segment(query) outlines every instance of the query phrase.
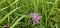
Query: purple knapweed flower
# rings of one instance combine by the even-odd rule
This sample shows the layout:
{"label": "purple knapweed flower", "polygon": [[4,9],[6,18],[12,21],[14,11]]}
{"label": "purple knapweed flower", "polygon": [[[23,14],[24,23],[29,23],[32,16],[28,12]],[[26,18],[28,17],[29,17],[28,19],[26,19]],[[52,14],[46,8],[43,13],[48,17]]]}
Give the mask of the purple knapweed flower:
{"label": "purple knapweed flower", "polygon": [[38,14],[34,13],[32,13],[31,12],[30,17],[35,19],[36,17],[37,19]]}
{"label": "purple knapweed flower", "polygon": [[35,13],[31,13],[30,16],[33,20],[33,25],[34,25],[38,24],[42,17],[43,16],[39,16],[39,14]]}
{"label": "purple knapweed flower", "polygon": [[43,16],[37,16],[36,20],[40,20],[42,17]]}

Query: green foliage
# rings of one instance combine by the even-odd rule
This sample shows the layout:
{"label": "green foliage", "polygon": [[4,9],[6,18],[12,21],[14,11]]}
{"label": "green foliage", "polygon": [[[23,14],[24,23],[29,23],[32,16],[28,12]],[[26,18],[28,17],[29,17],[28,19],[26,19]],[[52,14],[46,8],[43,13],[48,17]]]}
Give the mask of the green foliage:
{"label": "green foliage", "polygon": [[[4,25],[8,24],[10,28],[60,28],[60,0],[0,0],[0,28],[4,28]],[[30,15],[31,12],[34,12],[40,14],[38,15],[42,15],[42,19],[41,19],[39,24],[35,26],[32,26],[32,24],[28,23],[28,19],[30,19],[29,15]]]}

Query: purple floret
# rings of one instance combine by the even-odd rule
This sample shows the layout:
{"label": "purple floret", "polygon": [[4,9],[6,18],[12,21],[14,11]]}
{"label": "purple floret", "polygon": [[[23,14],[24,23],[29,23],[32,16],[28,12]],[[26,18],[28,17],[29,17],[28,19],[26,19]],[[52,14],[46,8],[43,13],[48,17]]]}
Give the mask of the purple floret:
{"label": "purple floret", "polygon": [[36,13],[31,13],[30,16],[33,20],[34,18],[33,24],[38,24],[42,17],[43,16],[40,16]]}

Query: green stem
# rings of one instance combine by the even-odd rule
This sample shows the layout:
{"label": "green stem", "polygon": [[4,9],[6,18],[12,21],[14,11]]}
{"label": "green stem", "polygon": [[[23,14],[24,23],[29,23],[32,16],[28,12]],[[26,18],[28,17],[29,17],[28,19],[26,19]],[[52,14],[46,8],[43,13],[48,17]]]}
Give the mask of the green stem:
{"label": "green stem", "polygon": [[57,7],[57,4],[58,0],[55,0],[55,2],[50,10],[48,17],[49,20],[50,16],[55,8]]}
{"label": "green stem", "polygon": [[13,10],[10,12],[0,20],[0,24],[11,14],[20,8],[21,7],[17,7],[17,8]]}
{"label": "green stem", "polygon": [[13,25],[12,24],[10,28],[14,28],[17,24],[18,26],[19,21],[23,18],[27,16],[24,15],[22,16],[18,19],[17,19]]}
{"label": "green stem", "polygon": [[32,0],[33,4],[35,8],[34,10],[37,14],[38,12],[38,10],[35,2],[33,1],[35,0]]}
{"label": "green stem", "polygon": [[45,15],[46,19],[45,17],[46,21],[46,28],[47,28],[47,12],[45,8],[45,6],[46,6],[44,2],[46,1],[42,0],[42,10]]}

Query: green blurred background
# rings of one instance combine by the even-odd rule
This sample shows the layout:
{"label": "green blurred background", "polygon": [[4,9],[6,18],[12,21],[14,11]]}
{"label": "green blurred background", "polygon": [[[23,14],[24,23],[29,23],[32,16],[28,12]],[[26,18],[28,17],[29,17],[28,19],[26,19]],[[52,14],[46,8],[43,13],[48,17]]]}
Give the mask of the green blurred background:
{"label": "green blurred background", "polygon": [[[4,25],[8,25],[8,27],[13,28],[60,28],[60,0],[0,0],[0,28],[4,28]],[[29,15],[30,15],[31,12],[34,12],[40,14],[38,15],[42,15],[42,19],[40,21],[39,25],[33,26],[29,23],[28,24],[28,19],[30,19]]]}

